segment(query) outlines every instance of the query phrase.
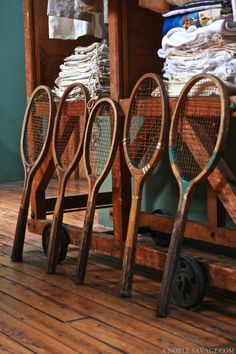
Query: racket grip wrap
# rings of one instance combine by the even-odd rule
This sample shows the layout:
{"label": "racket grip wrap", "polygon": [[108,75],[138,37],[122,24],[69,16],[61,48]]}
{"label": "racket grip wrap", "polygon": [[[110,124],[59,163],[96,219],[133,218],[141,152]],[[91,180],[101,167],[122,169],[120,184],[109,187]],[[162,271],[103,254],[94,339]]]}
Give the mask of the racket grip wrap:
{"label": "racket grip wrap", "polygon": [[23,255],[23,249],[25,237],[25,232],[27,223],[28,213],[28,207],[24,208],[21,207],[19,211],[14,240],[11,256],[12,261],[19,262],[23,261],[22,253]]}

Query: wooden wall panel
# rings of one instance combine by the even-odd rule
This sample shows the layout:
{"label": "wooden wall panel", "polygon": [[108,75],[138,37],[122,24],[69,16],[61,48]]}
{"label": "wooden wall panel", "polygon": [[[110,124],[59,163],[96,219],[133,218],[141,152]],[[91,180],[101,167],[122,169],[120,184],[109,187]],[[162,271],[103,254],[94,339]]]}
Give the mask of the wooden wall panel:
{"label": "wooden wall panel", "polygon": [[162,15],[140,7],[137,0],[129,0],[127,3],[127,39],[128,57],[129,93],[130,93],[135,83],[143,73],[154,72],[161,75],[161,70],[163,66],[163,60],[159,59],[157,55],[157,51],[161,46],[161,35],[163,22]]}

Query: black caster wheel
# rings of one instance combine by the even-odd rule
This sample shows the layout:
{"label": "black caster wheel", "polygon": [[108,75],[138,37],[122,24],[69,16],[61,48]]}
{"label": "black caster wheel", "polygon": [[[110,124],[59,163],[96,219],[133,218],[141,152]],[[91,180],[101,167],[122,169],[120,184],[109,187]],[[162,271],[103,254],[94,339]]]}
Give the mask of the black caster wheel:
{"label": "black caster wheel", "polygon": [[174,286],[173,293],[172,297],[177,306],[187,309],[194,308],[200,305],[202,301],[205,294],[206,287],[207,281],[206,271],[199,261],[195,257],[185,255],[180,257],[176,276]]}
{"label": "black caster wheel", "polygon": [[[168,247],[170,242],[171,236],[171,234],[157,231],[151,229],[150,232],[152,238],[156,245],[162,247]],[[156,214],[165,215],[171,216],[170,212],[166,210],[162,209],[157,209],[153,211],[152,214]]]}
{"label": "black caster wheel", "polygon": [[[58,259],[58,263],[61,263],[65,258],[68,250],[68,246],[70,242],[69,235],[65,228],[63,226],[62,228],[62,232],[61,243],[59,249]],[[47,253],[49,241],[50,234],[51,224],[49,224],[45,226],[45,227],[42,234],[42,245],[44,252],[45,255],[47,255]]]}

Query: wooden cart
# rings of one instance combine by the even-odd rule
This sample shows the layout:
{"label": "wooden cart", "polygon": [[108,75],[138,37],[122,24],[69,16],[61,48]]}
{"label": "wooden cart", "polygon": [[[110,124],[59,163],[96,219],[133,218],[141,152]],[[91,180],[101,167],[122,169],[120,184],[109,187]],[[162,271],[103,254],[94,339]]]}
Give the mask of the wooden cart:
{"label": "wooden cart", "polygon": [[[155,72],[160,74],[163,63],[158,58],[156,52],[161,46],[161,39],[162,19],[161,14],[140,7],[137,0],[109,0],[109,38],[111,81],[111,97],[120,104],[125,115],[128,102],[128,97],[135,82],[144,72]],[[38,84],[46,84],[52,87],[59,70],[59,65],[63,62],[63,58],[71,54],[77,45],[87,45],[94,41],[94,38],[87,36],[74,41],[48,40],[48,32],[46,10],[47,0],[24,0],[24,7],[27,97]],[[218,166],[208,179],[209,185],[207,194],[208,224],[191,221],[187,222],[185,237],[235,249],[236,245],[236,230],[230,229],[225,226],[225,209],[236,225],[236,178],[225,161],[221,159]],[[120,137],[120,141],[112,174],[112,193],[105,193],[100,195],[100,204],[104,206],[112,203],[113,209],[114,236],[94,232],[92,239],[92,249],[100,253],[122,258],[124,242],[126,233],[131,196],[130,177],[125,165]],[[29,230],[37,234],[42,234],[44,228],[47,223],[46,215],[53,211],[56,198],[45,198],[45,190],[54,170],[51,156],[48,156],[36,177],[33,189],[31,203],[31,217],[28,222]],[[189,253],[197,257],[206,268],[211,285],[232,291],[236,291],[236,259],[207,253],[193,249],[188,249]],[[155,247],[142,243],[137,248],[136,263],[163,270],[166,254],[166,249]],[[171,233],[173,222],[173,217],[162,215],[157,215],[141,212],[140,226],[148,226],[155,230]],[[75,196],[66,197],[65,209],[83,208],[86,204],[86,196]],[[70,225],[66,226],[72,244],[79,244],[81,230],[77,227]],[[170,102],[170,111],[176,105],[173,98]],[[231,97],[232,103],[236,99]]]}

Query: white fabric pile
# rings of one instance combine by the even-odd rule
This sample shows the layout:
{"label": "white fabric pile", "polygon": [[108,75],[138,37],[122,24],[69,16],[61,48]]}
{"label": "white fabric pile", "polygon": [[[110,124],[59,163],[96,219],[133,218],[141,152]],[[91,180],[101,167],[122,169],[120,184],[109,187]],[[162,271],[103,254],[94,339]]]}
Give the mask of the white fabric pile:
{"label": "white fabric pile", "polygon": [[89,92],[91,100],[95,100],[100,97],[109,95],[110,91],[110,81],[109,58],[109,49],[105,41],[101,43],[96,42],[87,47],[82,47],[80,46],[75,48],[74,54],[64,59],[64,63],[60,67],[61,70],[58,77],[55,81],[54,93],[60,99],[65,89],[71,84],[77,82],[84,84],[87,88]]}
{"label": "white fabric pile", "polygon": [[179,27],[173,28],[169,30],[162,40],[162,48],[158,50],[158,56],[164,59],[163,76],[166,80],[166,86],[170,96],[178,96],[181,89],[188,80],[194,75],[206,72],[216,75],[229,86],[236,89],[236,22],[233,21],[232,14],[226,17],[215,21],[204,27],[191,26],[187,29]]}
{"label": "white fabric pile", "polygon": [[79,37],[86,35],[92,35],[97,38],[107,38],[107,26],[105,25],[108,21],[107,17],[108,5],[107,0],[101,0],[97,1],[91,0],[82,1],[78,0],[48,0],[48,5],[47,10],[49,29],[49,38],[54,39],[76,39]]}

